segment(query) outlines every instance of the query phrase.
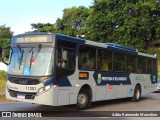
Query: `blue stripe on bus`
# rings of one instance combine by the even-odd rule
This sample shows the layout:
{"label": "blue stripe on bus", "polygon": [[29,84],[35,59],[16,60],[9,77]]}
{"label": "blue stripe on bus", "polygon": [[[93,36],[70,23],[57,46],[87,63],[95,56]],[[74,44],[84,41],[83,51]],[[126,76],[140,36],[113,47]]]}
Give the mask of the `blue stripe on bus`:
{"label": "blue stripe on bus", "polygon": [[[113,85],[121,85],[119,84],[126,85],[131,85],[131,79],[129,78],[130,74],[125,72],[111,72],[99,71],[95,71],[93,75],[93,77],[98,86],[100,85],[104,85],[108,84]],[[53,77],[47,80],[43,83],[46,86],[51,84],[58,85],[59,87],[63,87],[72,86],[68,78],[66,77],[61,78],[56,80],[56,79],[57,78]],[[152,84],[154,84],[157,82],[156,78],[157,80],[157,76],[155,76],[151,75],[150,78]]]}
{"label": "blue stripe on bus", "polygon": [[107,49],[113,51],[117,52],[121,52],[135,55],[138,55],[138,52],[128,50],[121,48],[110,46],[108,46]]}
{"label": "blue stripe on bus", "polygon": [[127,51],[137,52],[137,49],[131,48],[126,46],[118,45],[120,44],[110,43],[104,43],[104,45],[110,46],[122,49],[125,49]]}
{"label": "blue stripe on bus", "polygon": [[122,72],[124,73],[120,72],[107,72],[99,71],[95,71],[95,74],[94,72],[93,76],[98,86],[99,85],[104,85],[108,84],[113,85],[121,85],[119,84],[130,85],[131,83],[131,81],[129,77],[130,74],[128,73]]}
{"label": "blue stripe on bus", "polygon": [[53,83],[57,80],[56,79],[54,76],[52,77],[47,80],[43,82],[44,86],[50,85],[51,84],[55,84]]}
{"label": "blue stripe on bus", "polygon": [[56,78],[54,77],[52,77],[47,80],[43,82],[44,86],[51,85],[49,84],[57,85],[61,87],[66,86],[71,86],[71,84],[68,78],[66,77],[61,78],[56,80]]}
{"label": "blue stripe on bus", "polygon": [[56,80],[54,84],[60,86],[61,87],[66,86],[64,87],[71,86],[72,86],[68,78],[66,77],[68,76],[61,78],[57,80]]}

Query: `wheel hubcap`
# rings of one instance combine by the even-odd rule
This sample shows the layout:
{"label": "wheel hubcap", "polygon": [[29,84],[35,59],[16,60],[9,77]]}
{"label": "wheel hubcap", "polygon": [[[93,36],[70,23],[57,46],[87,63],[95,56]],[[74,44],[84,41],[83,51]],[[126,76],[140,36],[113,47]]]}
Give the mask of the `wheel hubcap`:
{"label": "wheel hubcap", "polygon": [[87,100],[86,96],[84,94],[80,94],[78,97],[78,103],[81,104],[85,104]]}
{"label": "wheel hubcap", "polygon": [[136,99],[139,99],[140,95],[140,90],[137,90],[136,95]]}

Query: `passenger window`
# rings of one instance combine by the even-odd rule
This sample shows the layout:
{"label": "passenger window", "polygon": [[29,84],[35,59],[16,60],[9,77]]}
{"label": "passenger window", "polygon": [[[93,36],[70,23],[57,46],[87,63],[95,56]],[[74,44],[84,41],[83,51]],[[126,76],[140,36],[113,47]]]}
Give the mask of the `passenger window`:
{"label": "passenger window", "polygon": [[136,71],[136,56],[131,55],[127,55],[127,60],[126,58],[127,65],[127,69],[126,67],[127,72],[131,73],[135,73]]}
{"label": "passenger window", "polygon": [[98,58],[97,69],[103,71],[112,71],[112,52],[103,50],[98,50]]}
{"label": "passenger window", "polygon": [[76,51],[62,48],[59,48],[58,51],[58,66],[59,68],[68,69],[75,69],[75,52]]}
{"label": "passenger window", "polygon": [[114,58],[113,56],[114,60],[114,71],[120,72],[124,72],[125,70],[125,54],[120,53],[116,52],[118,53],[114,53]]}
{"label": "passenger window", "polygon": [[153,60],[149,58],[147,60],[147,72],[148,74],[152,74],[152,72]]}
{"label": "passenger window", "polygon": [[96,64],[96,49],[92,47],[86,46],[84,46],[80,45],[79,47],[79,51],[78,64],[78,68],[81,70],[95,70]]}
{"label": "passenger window", "polygon": [[146,58],[144,57],[140,57],[142,56],[138,57],[137,62],[137,73],[146,73]]}
{"label": "passenger window", "polygon": [[152,69],[153,75],[157,75],[157,62],[154,58],[153,60],[153,66],[152,68],[153,70]]}
{"label": "passenger window", "polygon": [[76,52],[75,54],[76,45],[75,43],[63,40],[58,39],[57,42],[56,59],[56,79],[60,79],[60,78],[68,76],[73,74],[75,70],[76,60],[75,62],[76,58]]}

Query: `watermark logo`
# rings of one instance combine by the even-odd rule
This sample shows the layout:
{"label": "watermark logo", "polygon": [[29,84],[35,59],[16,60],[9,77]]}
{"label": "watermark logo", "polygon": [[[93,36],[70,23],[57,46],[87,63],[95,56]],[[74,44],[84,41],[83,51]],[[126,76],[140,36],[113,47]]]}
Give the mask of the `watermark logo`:
{"label": "watermark logo", "polygon": [[2,117],[12,117],[11,114],[11,112],[2,112]]}
{"label": "watermark logo", "polygon": [[42,117],[42,114],[38,112],[1,112],[1,116],[0,117],[8,118],[11,117],[22,117],[20,118],[29,117]]}

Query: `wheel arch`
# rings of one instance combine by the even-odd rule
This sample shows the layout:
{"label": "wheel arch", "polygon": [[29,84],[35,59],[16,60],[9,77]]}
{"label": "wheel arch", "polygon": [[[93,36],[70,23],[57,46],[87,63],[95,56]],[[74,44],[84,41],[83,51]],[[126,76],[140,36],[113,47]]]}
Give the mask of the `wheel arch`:
{"label": "wheel arch", "polygon": [[[79,110],[83,110],[87,108],[90,108],[91,107],[92,95],[92,87],[91,89],[90,85],[86,84],[84,84],[80,89],[77,96],[77,100],[76,109]],[[83,104],[80,103],[79,98],[79,94],[81,94],[86,95],[87,99],[87,100],[88,101]]]}
{"label": "wheel arch", "polygon": [[91,89],[90,85],[86,84],[84,84],[80,89],[78,93],[83,89],[85,89],[90,90],[90,94],[91,96],[90,95],[92,101],[93,94],[92,87]]}
{"label": "wheel arch", "polygon": [[136,84],[134,90],[138,85],[140,88],[140,92],[142,92],[141,84],[139,83]]}

